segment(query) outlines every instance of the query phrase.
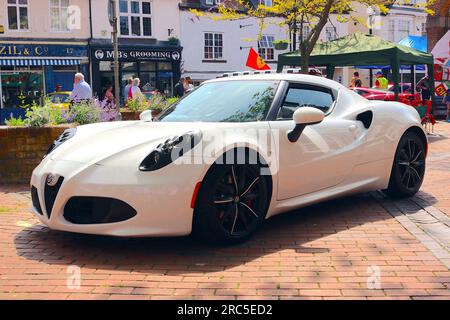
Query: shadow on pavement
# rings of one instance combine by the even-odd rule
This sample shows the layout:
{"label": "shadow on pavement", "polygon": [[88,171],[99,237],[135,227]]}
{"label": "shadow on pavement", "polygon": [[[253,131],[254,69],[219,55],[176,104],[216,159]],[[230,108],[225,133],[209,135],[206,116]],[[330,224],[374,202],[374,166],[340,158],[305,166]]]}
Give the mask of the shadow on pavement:
{"label": "shadow on pavement", "polygon": [[[17,254],[27,259],[38,261],[44,265],[77,265],[84,268],[141,272],[148,274],[159,274],[181,275],[224,271],[287,249],[292,250],[296,253],[315,254],[326,253],[331,250],[326,246],[319,246],[309,243],[371,222],[387,220],[392,218],[368,193],[330,201],[293,211],[269,219],[251,239],[244,243],[230,247],[207,245],[197,242],[190,237],[176,238],[118,238],[77,234],[49,230],[46,226],[38,225],[23,229],[14,237]],[[332,261],[336,265],[352,265],[343,256],[342,261]],[[379,247],[369,244],[368,253],[381,251]],[[321,245],[329,243],[322,240]]]}

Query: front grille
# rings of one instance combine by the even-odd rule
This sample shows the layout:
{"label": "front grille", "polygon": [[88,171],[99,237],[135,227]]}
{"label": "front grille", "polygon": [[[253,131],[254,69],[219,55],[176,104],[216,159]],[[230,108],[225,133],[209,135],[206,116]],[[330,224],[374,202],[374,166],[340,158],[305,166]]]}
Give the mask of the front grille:
{"label": "front grille", "polygon": [[64,211],[64,218],[68,221],[75,224],[100,224],[121,222],[132,218],[137,214],[136,210],[126,203],[118,199],[99,197],[72,197],[65,206]]}
{"label": "front grille", "polygon": [[45,185],[44,194],[45,202],[45,206],[48,217],[49,219],[51,215],[51,214],[57,195],[62,184],[64,179],[63,177],[59,177],[58,181],[57,182],[54,186],[50,186],[47,184]]}
{"label": "front grille", "polygon": [[39,200],[38,193],[36,187],[32,186],[31,191],[31,197],[33,206],[36,211],[41,215],[43,215],[41,207]]}

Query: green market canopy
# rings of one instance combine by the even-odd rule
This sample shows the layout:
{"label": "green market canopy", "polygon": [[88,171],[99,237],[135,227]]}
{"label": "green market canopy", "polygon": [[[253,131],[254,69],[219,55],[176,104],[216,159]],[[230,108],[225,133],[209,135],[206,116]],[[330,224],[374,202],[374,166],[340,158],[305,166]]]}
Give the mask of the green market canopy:
{"label": "green market canopy", "polygon": [[[401,65],[427,65],[431,84],[434,84],[433,73],[433,55],[396,43],[385,40],[373,35],[369,35],[358,32],[332,41],[317,43],[314,48],[310,56],[309,63],[310,65],[327,67],[327,77],[332,79],[335,66],[380,65],[390,65],[392,69],[396,95],[398,94],[399,70]],[[294,51],[279,55],[278,62],[277,71],[281,72],[284,66],[301,66],[300,52]]]}

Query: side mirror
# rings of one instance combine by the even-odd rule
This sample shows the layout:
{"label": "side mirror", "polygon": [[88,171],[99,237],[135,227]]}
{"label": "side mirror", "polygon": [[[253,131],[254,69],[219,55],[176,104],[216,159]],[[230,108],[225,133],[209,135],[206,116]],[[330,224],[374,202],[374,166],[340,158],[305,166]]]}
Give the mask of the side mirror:
{"label": "side mirror", "polygon": [[140,120],[147,121],[152,121],[153,118],[151,110],[146,110],[141,113],[140,112],[139,118]]}
{"label": "side mirror", "polygon": [[296,142],[299,138],[305,127],[309,125],[317,124],[323,121],[324,117],[325,116],[323,112],[316,108],[310,107],[300,107],[293,113],[293,118],[295,125],[294,129],[288,133],[288,138],[290,142]]}

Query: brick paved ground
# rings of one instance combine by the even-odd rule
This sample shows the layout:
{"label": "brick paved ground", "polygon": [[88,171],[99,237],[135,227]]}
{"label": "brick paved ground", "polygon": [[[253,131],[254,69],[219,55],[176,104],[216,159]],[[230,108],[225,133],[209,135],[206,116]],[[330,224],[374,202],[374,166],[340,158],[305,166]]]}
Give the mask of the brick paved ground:
{"label": "brick paved ground", "polygon": [[[201,245],[187,238],[177,239],[119,239],[71,234],[48,230],[28,213],[29,197],[26,186],[0,186],[0,299],[172,299],[176,298],[199,299],[408,299],[450,299],[450,272],[444,263],[448,253],[434,235],[426,244],[422,235],[410,226],[414,220],[408,214],[446,213],[450,215],[450,124],[438,123],[435,129],[440,136],[431,138],[429,167],[422,191],[412,200],[393,202],[376,194],[368,194],[332,201],[274,218],[262,228],[253,239],[242,245],[226,248]],[[67,268],[71,265],[81,266],[81,289],[69,289],[66,284]],[[370,289],[377,283],[371,281],[375,271],[380,271],[380,289]],[[440,249],[431,253],[430,248]]]}

